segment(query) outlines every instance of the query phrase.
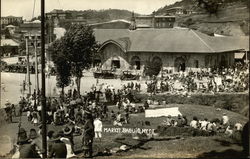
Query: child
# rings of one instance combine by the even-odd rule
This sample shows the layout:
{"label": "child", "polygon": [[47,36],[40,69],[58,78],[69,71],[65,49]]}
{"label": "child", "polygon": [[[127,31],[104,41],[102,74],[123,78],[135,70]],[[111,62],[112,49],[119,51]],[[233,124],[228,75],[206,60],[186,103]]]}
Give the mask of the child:
{"label": "child", "polygon": [[102,122],[99,116],[98,119],[97,117],[94,121],[94,124],[95,138],[99,138],[101,142],[102,134],[102,125],[103,127]]}

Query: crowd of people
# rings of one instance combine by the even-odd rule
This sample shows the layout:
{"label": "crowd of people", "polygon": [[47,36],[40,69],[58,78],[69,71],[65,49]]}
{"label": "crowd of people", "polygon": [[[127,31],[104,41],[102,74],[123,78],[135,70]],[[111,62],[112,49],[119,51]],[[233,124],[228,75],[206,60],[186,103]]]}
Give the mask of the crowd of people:
{"label": "crowd of people", "polygon": [[[55,98],[46,98],[46,104],[47,108],[46,115],[46,120],[47,124],[51,124],[57,126],[62,126],[65,128],[57,132],[48,131],[48,140],[49,144],[48,151],[48,157],[54,157],[58,158],[65,157],[65,153],[60,152],[65,149],[65,145],[69,156],[73,156],[75,151],[74,146],[73,134],[75,135],[82,136],[82,149],[85,155],[85,156],[92,157],[92,152],[93,137],[101,141],[102,135],[102,129],[103,121],[109,122],[116,126],[121,126],[129,123],[130,115],[128,114],[142,111],[136,109],[134,102],[133,92],[140,91],[140,87],[138,83],[131,82],[122,86],[122,89],[114,89],[113,85],[108,85],[104,83],[95,85],[92,86],[91,91],[85,93],[83,96],[79,95],[76,89],[73,90],[69,89],[67,93],[62,96]],[[34,94],[28,97],[21,97],[20,99],[17,116],[21,116],[25,111],[27,118],[27,120],[36,127],[41,128],[42,116],[42,111],[40,95],[36,95],[34,91]],[[20,127],[19,132],[19,138],[18,140],[26,142],[18,142],[19,146],[27,145],[32,145],[30,141],[32,139],[27,136],[26,130]],[[36,146],[26,146],[32,149],[35,147],[38,157],[42,155],[41,145]],[[117,106],[118,110],[117,112],[109,111],[107,104],[111,105],[113,104]],[[28,153],[23,149],[25,152],[20,152],[20,157],[28,158],[36,156],[28,156],[33,154]],[[67,128],[72,133],[65,133]],[[41,129],[36,137],[41,133]],[[63,150],[57,150],[58,147]]]}
{"label": "crowd of people", "polygon": [[188,72],[180,72],[172,74],[168,74],[159,80],[154,76],[151,81],[146,82],[147,86],[147,92],[152,93],[161,93],[165,92],[176,93],[205,93],[228,92],[243,92],[248,90],[249,84],[249,73],[248,68],[249,64],[245,64],[237,63],[234,67],[218,69],[211,70],[203,69],[199,72],[190,71]]}
{"label": "crowd of people", "polygon": [[[63,94],[61,93],[59,97],[48,97],[46,100],[47,113],[46,111],[46,123],[57,126],[63,126],[58,130],[48,131],[47,135],[48,147],[48,158],[69,158],[75,156],[75,147],[74,136],[78,135],[82,137],[82,150],[85,157],[92,157],[93,153],[93,144],[94,138],[102,142],[102,136],[103,122],[111,123],[114,126],[122,126],[130,123],[131,119],[131,114],[144,112],[148,108],[150,103],[146,100],[144,104],[140,106],[136,104],[135,93],[141,92],[141,84],[138,82],[129,82],[125,84],[119,89],[115,89],[113,85],[109,85],[106,83],[98,83],[92,86],[91,91],[86,92],[82,95],[75,89],[69,89],[67,93]],[[147,82],[148,92],[154,93],[163,92],[223,92],[230,91],[234,92],[245,91],[248,87],[248,74],[247,67],[239,64],[235,69],[230,69],[215,70],[211,72],[205,71],[174,74],[169,75],[159,80],[155,77],[149,82]],[[24,128],[19,127],[17,144],[19,148],[19,153],[15,153],[13,157],[28,158],[41,158],[43,153],[41,136],[42,132],[41,126],[42,118],[42,109],[40,95],[35,90],[33,95],[25,97],[21,97],[17,108],[7,100],[5,109],[9,122],[12,122],[12,116],[21,116],[25,111],[27,119],[35,128],[39,128],[38,132],[33,128],[30,129],[29,136]],[[241,132],[243,126],[239,122],[234,125],[230,125],[229,119],[227,115],[223,114],[222,119],[215,119],[209,120],[205,118],[201,120],[194,116],[192,121],[189,122],[185,116],[179,116],[175,119],[169,116],[163,121],[161,125],[167,127],[190,127],[208,132],[211,136],[220,133],[224,133],[230,136],[235,132]],[[115,105],[117,111],[111,110],[107,105]],[[200,86],[197,81],[203,82]]]}

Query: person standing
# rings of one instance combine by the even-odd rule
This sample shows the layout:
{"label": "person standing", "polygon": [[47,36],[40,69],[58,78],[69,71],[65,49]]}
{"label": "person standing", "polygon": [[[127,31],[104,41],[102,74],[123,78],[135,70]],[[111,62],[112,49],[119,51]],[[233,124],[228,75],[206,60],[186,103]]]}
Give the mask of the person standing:
{"label": "person standing", "polygon": [[95,138],[98,139],[98,137],[101,142],[102,134],[102,129],[103,125],[101,120],[99,116],[98,119],[97,117],[94,121],[94,124]]}
{"label": "person standing", "polygon": [[33,129],[30,129],[29,139],[32,145],[34,145],[36,150],[40,157],[41,156],[42,158],[42,140],[41,136],[37,134],[36,130],[32,128]]}
{"label": "person standing", "polygon": [[63,130],[64,136],[59,139],[66,144],[67,154],[67,158],[70,158],[75,157],[74,151],[73,149],[74,145],[73,138],[73,129],[72,127],[66,126]]}
{"label": "person standing", "polygon": [[94,133],[94,127],[93,120],[92,116],[90,112],[86,111],[85,113],[86,117],[86,121],[83,128],[84,129],[83,134],[83,142],[84,156],[86,157],[90,157],[91,159],[93,151],[92,147],[93,143],[93,139],[95,134]]}
{"label": "person standing", "polygon": [[18,143],[17,143],[19,146],[19,158],[40,158],[40,157],[35,148],[35,145],[31,144],[31,143],[28,138],[27,135],[26,130],[24,128],[20,128],[19,132],[18,133]]}
{"label": "person standing", "polygon": [[59,133],[54,133],[52,138],[54,139],[51,140],[51,144],[49,146],[48,153],[49,151],[48,158],[66,158],[67,156],[67,151],[66,144],[60,140],[63,134],[62,132],[62,134],[58,132]]}

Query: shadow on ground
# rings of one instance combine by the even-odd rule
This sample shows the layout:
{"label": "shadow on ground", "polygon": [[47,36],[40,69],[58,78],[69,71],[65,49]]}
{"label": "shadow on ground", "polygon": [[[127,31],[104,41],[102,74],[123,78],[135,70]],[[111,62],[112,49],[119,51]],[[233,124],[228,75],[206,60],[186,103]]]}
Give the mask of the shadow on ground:
{"label": "shadow on ground", "polygon": [[242,151],[238,151],[231,149],[226,150],[221,152],[213,151],[203,153],[196,157],[198,158],[205,159],[210,158],[208,159],[212,158],[214,159],[221,158],[239,158],[237,159],[241,158],[244,159],[242,158],[247,158],[246,154],[245,156],[244,153]]}

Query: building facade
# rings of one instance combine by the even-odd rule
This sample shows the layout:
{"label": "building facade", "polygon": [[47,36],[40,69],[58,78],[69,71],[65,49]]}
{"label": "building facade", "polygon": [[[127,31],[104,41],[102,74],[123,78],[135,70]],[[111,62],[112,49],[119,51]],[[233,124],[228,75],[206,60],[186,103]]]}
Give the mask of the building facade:
{"label": "building facade", "polygon": [[20,24],[21,22],[22,24],[23,18],[22,17],[8,16],[4,17],[1,17],[1,25],[6,25],[16,23]]}
{"label": "building facade", "polygon": [[157,16],[154,15],[150,16],[139,16],[135,17],[135,20],[136,28],[173,28],[175,21],[175,17],[173,16]]}
{"label": "building facade", "polygon": [[152,29],[128,30],[122,29],[118,30],[110,29],[95,29],[96,40],[101,44],[99,51],[94,57],[95,63],[100,62],[102,69],[107,70],[114,68],[119,72],[126,70],[136,70],[142,73],[149,61],[156,65],[160,65],[160,67],[168,72],[191,71],[199,71],[202,69],[208,69],[220,67],[228,67],[234,65],[234,53],[237,51],[243,49],[236,43],[241,43],[241,41],[232,38],[222,37],[212,37],[196,31],[188,29]]}

